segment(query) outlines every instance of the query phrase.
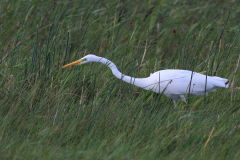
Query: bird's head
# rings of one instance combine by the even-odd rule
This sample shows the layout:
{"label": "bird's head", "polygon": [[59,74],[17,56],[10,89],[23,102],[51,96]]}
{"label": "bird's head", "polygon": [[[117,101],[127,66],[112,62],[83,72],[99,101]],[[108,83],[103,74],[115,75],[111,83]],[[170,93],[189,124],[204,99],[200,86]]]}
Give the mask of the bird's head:
{"label": "bird's head", "polygon": [[78,60],[63,66],[62,68],[70,67],[71,66],[76,65],[80,65],[92,62],[98,62],[100,58],[100,57],[90,54],[88,55],[87,55],[82,58]]}

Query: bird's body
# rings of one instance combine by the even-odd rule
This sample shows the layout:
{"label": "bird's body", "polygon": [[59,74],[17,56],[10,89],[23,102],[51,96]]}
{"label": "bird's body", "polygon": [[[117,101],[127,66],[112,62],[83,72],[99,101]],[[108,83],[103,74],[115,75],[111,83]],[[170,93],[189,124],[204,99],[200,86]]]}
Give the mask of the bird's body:
{"label": "bird's body", "polygon": [[172,69],[168,69],[166,70],[161,70],[154,73],[150,75],[149,79],[154,79],[156,82],[155,88],[153,91],[157,93],[164,93],[168,97],[175,100],[178,100],[183,98],[183,96],[190,93],[191,96],[198,96],[202,95],[207,94],[214,91],[219,87],[228,87],[228,80],[226,79],[214,76],[214,77],[205,75],[187,70]]}
{"label": "bird's body", "polygon": [[74,65],[79,65],[91,62],[97,62],[108,65],[112,72],[117,78],[129,83],[147,90],[151,90],[157,93],[162,93],[173,100],[175,105],[177,100],[182,99],[186,102],[184,98],[185,95],[196,96],[207,94],[214,91],[220,87],[228,88],[230,82],[226,79],[214,76],[208,76],[198,73],[187,70],[171,69],[161,70],[151,74],[149,77],[143,78],[136,78],[124,75],[119,71],[114,63],[104,58],[93,55],[87,55],[79,60],[64,66],[63,68],[68,67]]}

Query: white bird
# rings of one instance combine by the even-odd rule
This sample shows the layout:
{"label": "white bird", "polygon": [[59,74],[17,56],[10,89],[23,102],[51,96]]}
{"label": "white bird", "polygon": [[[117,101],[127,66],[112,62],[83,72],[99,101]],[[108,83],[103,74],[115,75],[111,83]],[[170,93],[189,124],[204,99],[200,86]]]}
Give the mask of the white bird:
{"label": "white bird", "polygon": [[185,95],[196,96],[207,94],[214,91],[219,87],[228,88],[229,84],[229,80],[220,77],[212,76],[208,76],[198,73],[187,70],[173,69],[160,70],[154,73],[150,74],[150,76],[146,78],[136,78],[128,76],[123,74],[119,71],[114,63],[109,60],[105,58],[90,54],[76,61],[62,67],[64,68],[75,65],[80,65],[85,64],[91,62],[98,62],[107,65],[111,69],[113,74],[119,79],[136,86],[148,90],[158,93],[162,93],[173,100],[175,106],[177,100],[181,99],[187,104],[185,99]]}

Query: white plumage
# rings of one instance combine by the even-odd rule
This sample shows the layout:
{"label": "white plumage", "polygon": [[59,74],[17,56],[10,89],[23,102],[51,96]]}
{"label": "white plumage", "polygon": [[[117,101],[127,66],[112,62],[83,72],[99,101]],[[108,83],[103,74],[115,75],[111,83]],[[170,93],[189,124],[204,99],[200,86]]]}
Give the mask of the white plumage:
{"label": "white plumage", "polygon": [[136,78],[124,75],[119,71],[114,63],[104,58],[93,55],[87,55],[79,60],[64,66],[64,68],[75,65],[79,65],[91,62],[97,62],[108,65],[112,72],[117,78],[129,83],[147,90],[151,90],[157,93],[162,93],[173,100],[174,104],[176,104],[176,100],[183,99],[186,104],[185,98],[184,100],[185,95],[189,94],[191,96],[198,96],[202,95],[207,94],[214,91],[219,87],[228,88],[229,84],[228,80],[220,77],[212,76],[208,76],[198,73],[187,70],[171,69],[161,70],[154,73],[150,74],[150,76],[146,78]]}

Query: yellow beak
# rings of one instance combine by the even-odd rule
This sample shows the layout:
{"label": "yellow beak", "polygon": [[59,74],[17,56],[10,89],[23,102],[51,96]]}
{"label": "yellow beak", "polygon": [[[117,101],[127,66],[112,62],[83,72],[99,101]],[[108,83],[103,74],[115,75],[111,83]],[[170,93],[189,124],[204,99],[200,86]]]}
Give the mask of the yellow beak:
{"label": "yellow beak", "polygon": [[76,65],[82,62],[82,59],[75,61],[64,66],[61,68],[65,68],[71,66]]}

